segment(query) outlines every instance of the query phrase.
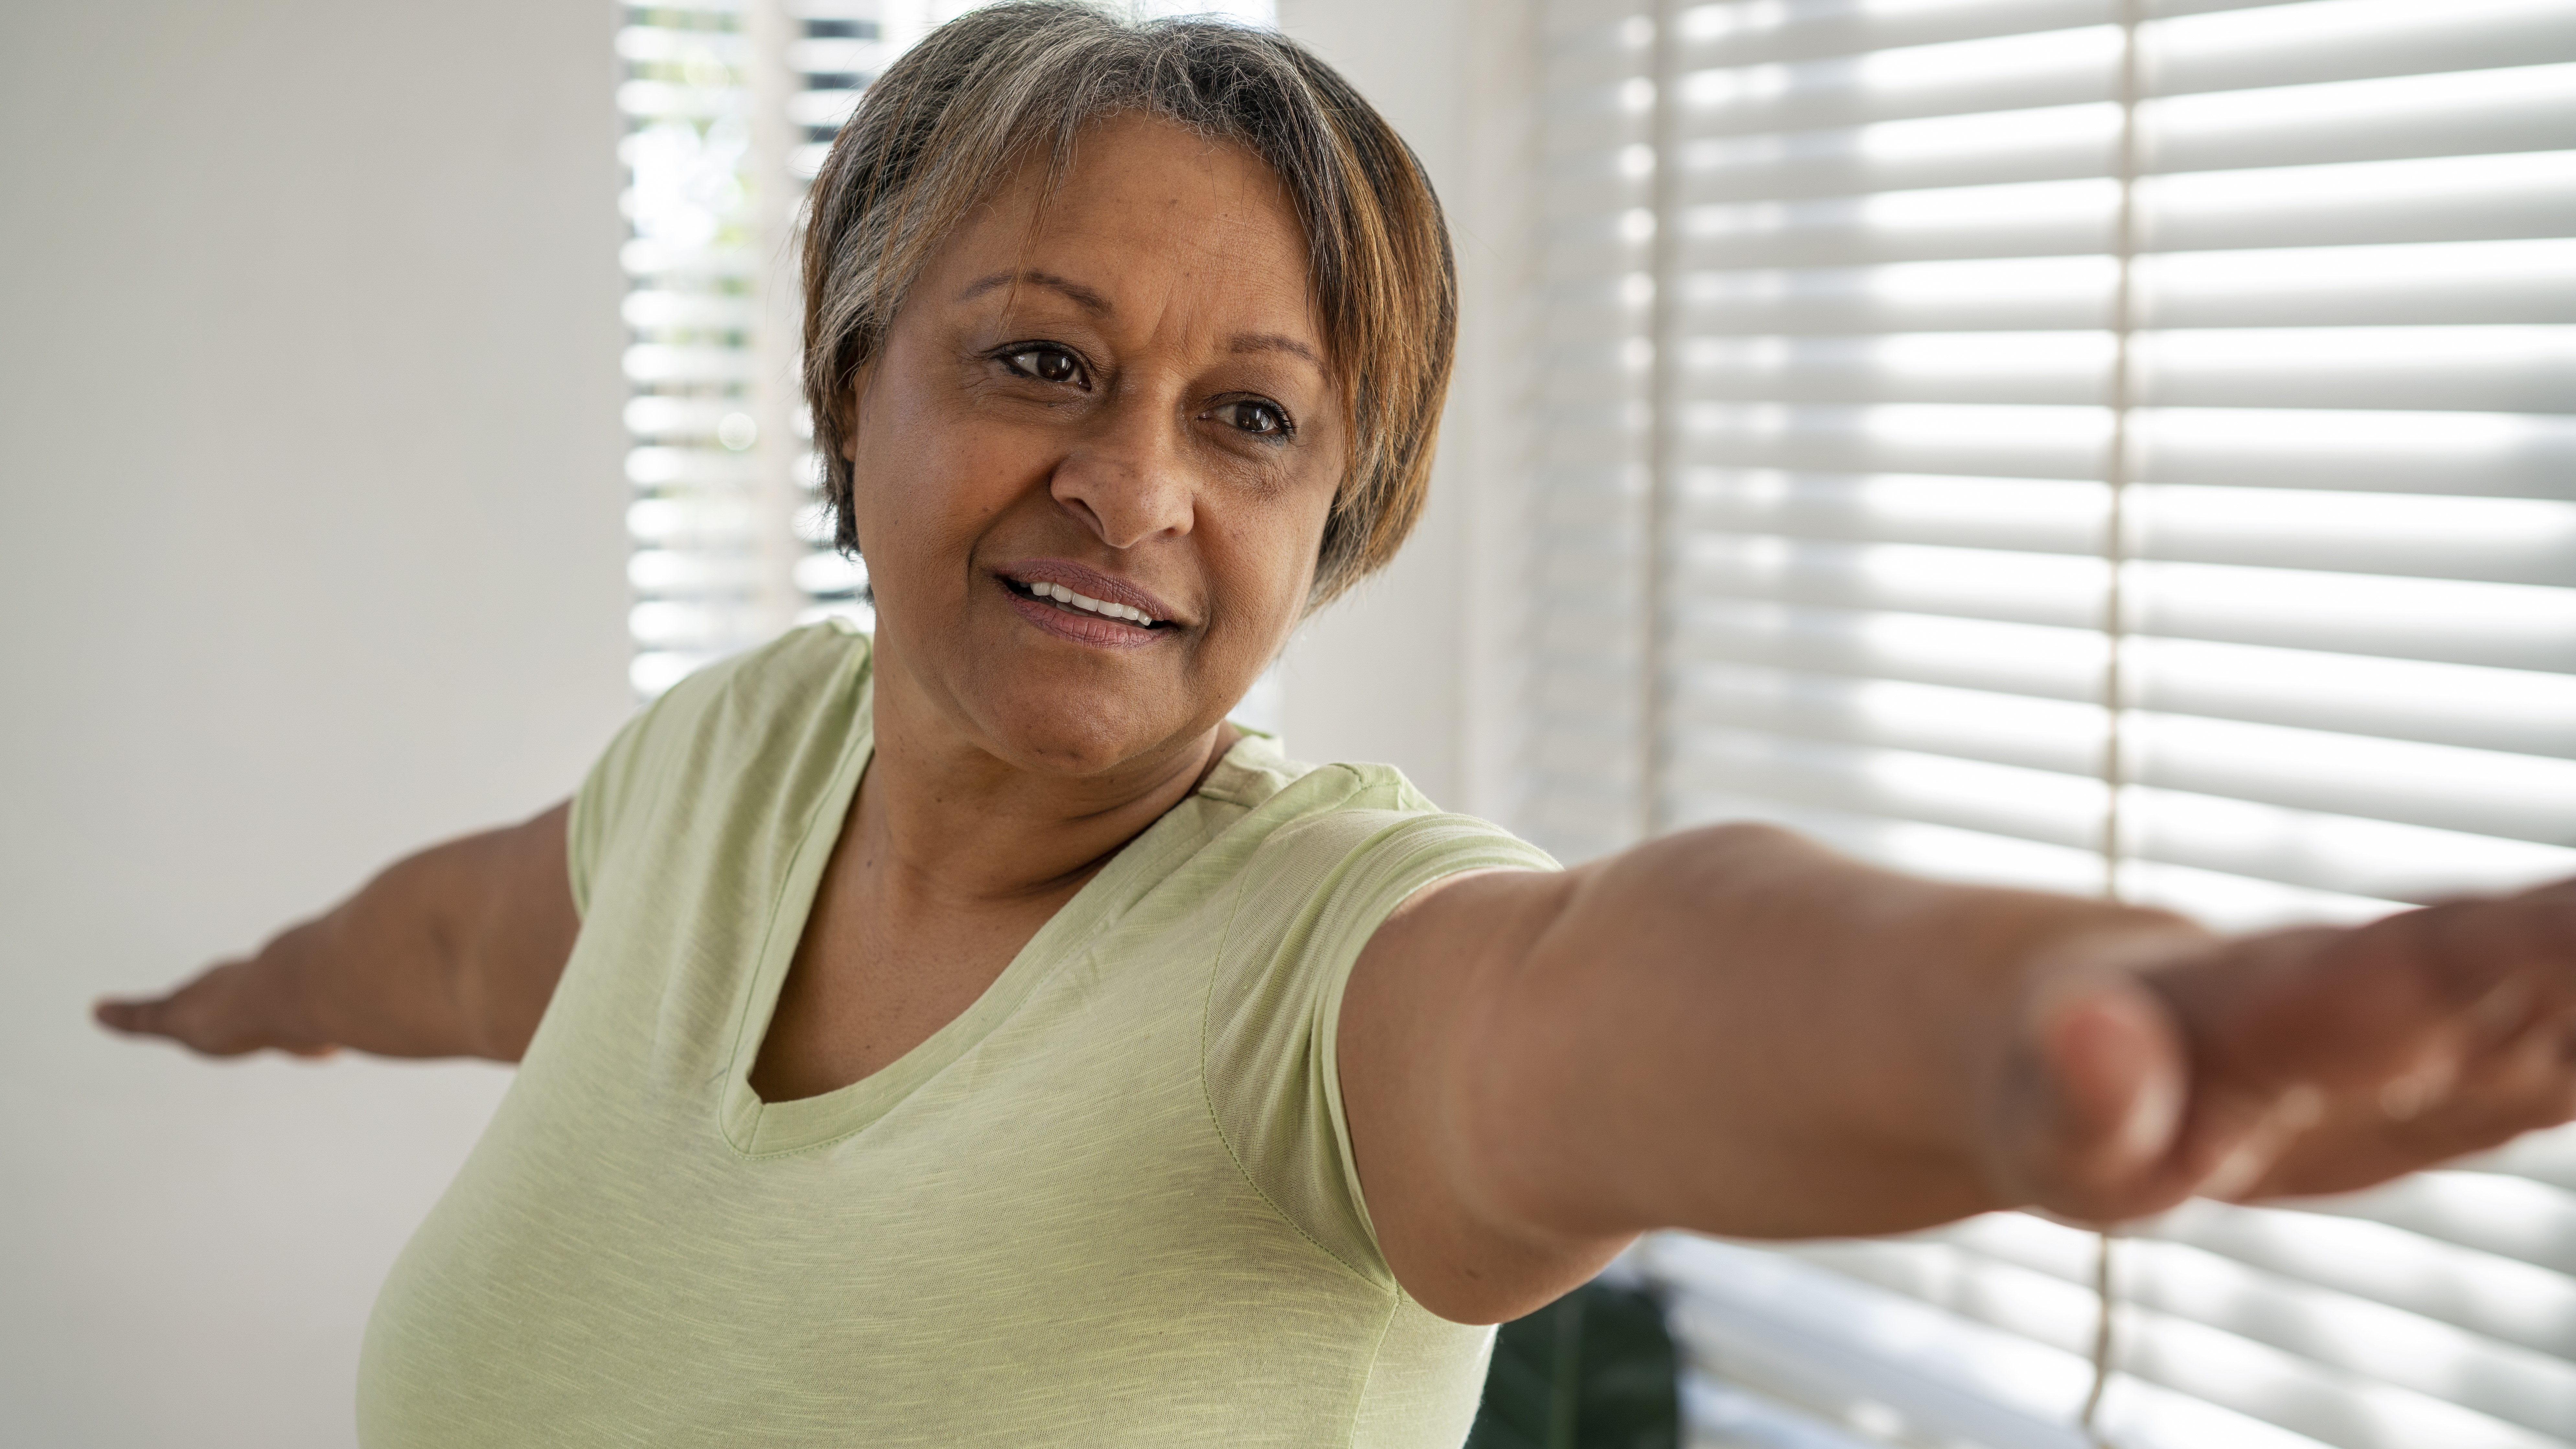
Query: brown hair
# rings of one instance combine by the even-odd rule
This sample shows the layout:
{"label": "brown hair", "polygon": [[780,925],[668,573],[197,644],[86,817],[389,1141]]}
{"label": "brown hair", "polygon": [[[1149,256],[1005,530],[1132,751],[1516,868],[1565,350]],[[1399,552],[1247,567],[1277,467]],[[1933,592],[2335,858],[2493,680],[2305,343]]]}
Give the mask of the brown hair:
{"label": "brown hair", "polygon": [[1449,237],[1437,198],[1411,149],[1344,79],[1305,48],[1279,35],[1208,19],[1126,22],[1071,0],[1017,0],[971,12],[934,30],[872,84],[833,146],[813,188],[803,258],[804,384],[840,548],[856,553],[842,404],[859,371],[874,355],[929,253],[993,187],[1041,144],[1048,148],[1050,190],[1066,175],[1080,129],[1115,114],[1147,113],[1251,150],[1276,172],[1301,220],[1310,257],[1310,283],[1352,426],[1353,451],[1321,540],[1310,607],[1319,607],[1392,558],[1421,511],[1454,350],[1456,287]]}

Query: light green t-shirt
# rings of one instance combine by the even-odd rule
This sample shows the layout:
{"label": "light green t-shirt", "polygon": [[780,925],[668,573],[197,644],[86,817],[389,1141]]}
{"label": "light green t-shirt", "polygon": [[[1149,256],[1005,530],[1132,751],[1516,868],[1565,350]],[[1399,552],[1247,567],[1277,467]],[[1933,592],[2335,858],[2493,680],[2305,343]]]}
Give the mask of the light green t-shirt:
{"label": "light green t-shirt", "polygon": [[570,840],[581,937],[514,1084],[479,1144],[391,1272],[366,1335],[357,1403],[369,1449],[490,1445],[1439,1445],[1462,1442],[1477,1404],[1491,1331],[1445,1323],[1406,1297],[1378,1252],[1353,1165],[1336,1076],[1334,1023],[1349,968],[1384,916],[1423,884],[1466,869],[1554,867],[1544,854],[1484,822],[1439,813],[1392,768],[1294,765],[1258,736],[1239,744],[1199,790],[1129,844],[1040,930],[977,1002],[906,1056],[864,1080],[816,1098],[766,1105],[745,1080],[872,743],[867,638],[820,626],[687,680],[621,733],[575,798]]}

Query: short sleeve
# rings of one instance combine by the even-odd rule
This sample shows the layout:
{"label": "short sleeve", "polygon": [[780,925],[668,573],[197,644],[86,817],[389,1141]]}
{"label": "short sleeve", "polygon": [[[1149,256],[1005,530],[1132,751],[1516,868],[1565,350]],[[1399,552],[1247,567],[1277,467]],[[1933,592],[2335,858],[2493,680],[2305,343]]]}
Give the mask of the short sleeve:
{"label": "short sleeve", "polygon": [[[670,790],[692,760],[703,766],[711,750],[761,748],[766,742],[741,743],[745,729],[801,720],[816,695],[868,662],[871,639],[829,624],[793,630],[764,647],[709,664],[679,682],[625,724],[586,776],[572,800],[567,827],[567,860],[576,910],[587,919],[602,873],[614,868],[622,845],[652,821],[656,796]],[[710,730],[731,727],[736,744],[712,745]]]}
{"label": "short sleeve", "polygon": [[1469,817],[1434,813],[1393,773],[1330,767],[1307,776],[1271,804],[1339,782],[1349,793],[1333,808],[1309,809],[1270,832],[1241,874],[1209,996],[1203,1066],[1211,1109],[1242,1170],[1270,1204],[1317,1246],[1359,1275],[1392,1289],[1393,1279],[1380,1256],[1351,1151],[1336,1062],[1337,1019],[1351,970],[1378,928],[1409,896],[1444,877],[1485,869],[1555,870],[1556,861],[1495,825]]}
{"label": "short sleeve", "polygon": [[667,701],[669,696],[640,711],[621,728],[585,777],[572,800],[567,823],[567,851],[571,886],[577,912],[585,918],[589,915],[592,883],[616,823],[631,811],[636,793],[647,774],[640,766],[647,736],[657,713]]}

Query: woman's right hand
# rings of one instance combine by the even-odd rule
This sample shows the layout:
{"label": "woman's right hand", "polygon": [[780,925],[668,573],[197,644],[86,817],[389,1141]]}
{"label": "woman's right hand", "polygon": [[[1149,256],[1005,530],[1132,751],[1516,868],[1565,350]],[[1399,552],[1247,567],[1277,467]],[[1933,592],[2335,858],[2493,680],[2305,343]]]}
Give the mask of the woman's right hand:
{"label": "woman's right hand", "polygon": [[221,962],[159,997],[105,998],[93,1007],[96,1020],[113,1031],[168,1038],[205,1055],[234,1056],[267,1049],[316,1058],[342,1048],[403,1058],[470,1056],[515,1062],[524,1052],[560,978],[579,928],[566,858],[568,802],[518,825],[458,838],[398,861],[335,910],[283,932],[248,957]]}
{"label": "woman's right hand", "polygon": [[339,1048],[293,1010],[296,957],[313,953],[323,921],[302,924],[281,934],[252,956],[221,962],[160,996],[101,998],[93,1007],[94,1018],[103,1026],[126,1034],[163,1037],[208,1056],[235,1056],[262,1050],[276,1050],[303,1057],[326,1057]]}

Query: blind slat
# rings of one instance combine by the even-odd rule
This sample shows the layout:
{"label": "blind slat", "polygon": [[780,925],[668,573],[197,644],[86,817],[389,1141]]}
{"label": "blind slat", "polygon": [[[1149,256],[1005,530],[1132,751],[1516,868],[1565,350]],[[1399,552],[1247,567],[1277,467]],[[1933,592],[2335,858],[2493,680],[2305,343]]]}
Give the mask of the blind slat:
{"label": "blind slat", "polygon": [[[2576,577],[2576,503],[2551,500],[2435,498],[2402,495],[2146,484],[2135,487],[2127,503],[2127,557],[2159,560],[2485,582],[2558,585]],[[1863,543],[1918,544],[2095,556],[2105,547],[2109,513],[2107,489],[2083,480],[1993,479],[1915,475],[1823,475],[1712,468],[1683,476],[1680,518],[1687,526],[1717,534]],[[1567,530],[1601,526],[1595,500],[1573,499],[1541,517]]]}
{"label": "blind slat", "polygon": [[[2145,326],[2162,328],[2527,324],[2576,321],[2576,246],[2562,238],[2160,254],[2139,259],[2135,275],[2137,317]],[[1704,271],[1685,278],[1681,299],[1688,332],[1714,336],[2053,330],[2107,328],[2117,267],[2108,257],[2070,256],[1899,264],[1859,268],[1806,267]],[[1641,313],[1652,293],[1644,278],[1586,276],[1552,296],[1538,335],[1547,342],[1593,342]]]}
{"label": "blind slat", "polygon": [[[2576,1405],[2576,1375],[2567,1366],[2379,1305],[2272,1280],[2183,1250],[2153,1245],[2133,1255],[2136,1274],[2152,1283],[2129,1300],[2127,1372],[2207,1402],[2254,1409],[2271,1422],[2331,1444],[2396,1449],[2432,1444],[2489,1449],[2552,1449],[2566,1442],[2547,1431],[2567,1424]],[[2026,1252],[2041,1223],[2026,1218],[1983,1235],[2004,1255],[1960,1251],[1957,1234],[1931,1241],[1826,1244],[1789,1250],[1804,1262],[1933,1303],[1965,1318],[2079,1354],[2090,1344],[2089,1244],[2048,1243],[2056,1251]]]}
{"label": "blind slat", "polygon": [[2576,1279],[2517,1259],[2446,1244],[2383,1223],[2311,1212],[2262,1211],[2199,1200],[2139,1228],[2140,1235],[2193,1247],[2293,1281],[2309,1283],[2400,1309],[2549,1356],[2563,1368],[2576,1344]]}

